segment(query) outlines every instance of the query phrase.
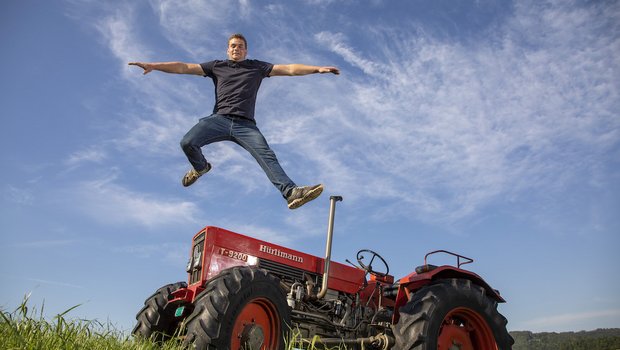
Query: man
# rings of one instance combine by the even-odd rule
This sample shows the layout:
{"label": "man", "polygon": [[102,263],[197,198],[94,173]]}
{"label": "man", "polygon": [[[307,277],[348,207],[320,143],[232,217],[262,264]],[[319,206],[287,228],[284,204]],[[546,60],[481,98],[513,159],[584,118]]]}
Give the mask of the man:
{"label": "man", "polygon": [[328,73],[339,74],[339,69],[335,67],[323,67],[300,64],[273,64],[257,60],[247,59],[247,41],[242,34],[234,34],[228,39],[227,60],[216,60],[202,63],[164,62],[155,63],[133,62],[128,64],[141,67],[146,75],[154,70],[170,73],[199,75],[210,78],[214,81],[216,100],[212,115],[201,119],[181,140],[181,146],[192,166],[182,179],[182,184],[187,187],[194,183],[198,178],[208,172],[212,166],[204,157],[200,147],[216,142],[227,140],[235,142],[244,148],[255,158],[270,180],[286,200],[290,209],[295,209],[318,197],[324,189],[322,185],[307,186],[299,187],[289,178],[281,167],[273,151],[256,125],[254,115],[257,93],[263,78],[274,76],[286,76],[305,75],[317,73]]}

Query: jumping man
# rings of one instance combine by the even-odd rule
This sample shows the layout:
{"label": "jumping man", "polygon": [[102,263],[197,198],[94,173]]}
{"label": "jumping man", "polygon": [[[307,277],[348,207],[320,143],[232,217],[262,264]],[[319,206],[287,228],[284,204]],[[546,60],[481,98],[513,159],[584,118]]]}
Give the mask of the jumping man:
{"label": "jumping man", "polygon": [[181,146],[192,167],[184,176],[182,180],[183,186],[189,186],[213,167],[205,158],[201,150],[202,147],[211,143],[227,140],[235,142],[248,151],[257,161],[273,184],[287,201],[289,209],[295,209],[318,197],[324,189],[322,185],[307,186],[299,187],[290,179],[280,165],[275,154],[256,125],[254,115],[257,93],[263,78],[274,76],[291,76],[321,73],[339,74],[339,69],[335,67],[323,67],[300,64],[273,64],[257,60],[247,59],[247,41],[242,34],[234,34],[228,39],[227,60],[215,60],[203,63],[163,62],[156,63],[134,62],[128,63],[143,68],[145,74],[155,70],[169,73],[198,75],[211,78],[214,82],[216,99],[213,114],[199,120],[197,124],[188,131],[181,141]]}

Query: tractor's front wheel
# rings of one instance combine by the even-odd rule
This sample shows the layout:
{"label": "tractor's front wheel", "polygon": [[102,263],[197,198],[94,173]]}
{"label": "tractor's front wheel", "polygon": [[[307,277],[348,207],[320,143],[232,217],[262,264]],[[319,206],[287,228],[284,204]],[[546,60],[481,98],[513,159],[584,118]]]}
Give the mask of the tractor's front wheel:
{"label": "tractor's front wheel", "polygon": [[284,350],[284,338],[287,333],[290,322],[290,310],[286,302],[285,294],[280,285],[279,279],[262,269],[246,267],[233,267],[222,272],[207,283],[206,288],[196,299],[194,303],[195,309],[186,321],[186,331],[185,344],[195,349],[206,350],[216,349],[221,350],[229,349],[258,350]]}
{"label": "tractor's front wheel", "polygon": [[485,289],[468,280],[460,279],[445,279],[426,286],[413,294],[408,303],[401,308],[399,321],[394,327],[394,332],[396,343],[396,349],[411,350],[426,350],[447,349],[470,350],[509,350],[514,342],[506,328],[507,320],[497,310],[497,302],[486,296]]}
{"label": "tractor's front wheel", "polygon": [[166,285],[160,288],[146,300],[143,307],[136,316],[137,323],[132,332],[137,337],[148,339],[152,339],[158,342],[170,339],[176,330],[179,323],[174,316],[174,310],[165,310],[165,307],[172,293],[179,289],[188,287],[185,282],[179,282]]}

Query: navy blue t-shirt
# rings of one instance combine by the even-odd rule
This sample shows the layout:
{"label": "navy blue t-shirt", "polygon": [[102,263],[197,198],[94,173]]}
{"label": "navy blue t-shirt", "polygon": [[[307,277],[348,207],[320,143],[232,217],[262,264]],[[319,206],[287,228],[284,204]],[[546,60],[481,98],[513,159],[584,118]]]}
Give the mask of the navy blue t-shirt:
{"label": "navy blue t-shirt", "polygon": [[217,60],[206,62],[200,64],[205,74],[204,77],[211,77],[215,86],[215,105],[212,113],[235,115],[254,120],[255,105],[257,94],[263,78],[268,77],[273,68],[273,64],[257,60],[251,60],[247,59],[239,62],[228,60]]}

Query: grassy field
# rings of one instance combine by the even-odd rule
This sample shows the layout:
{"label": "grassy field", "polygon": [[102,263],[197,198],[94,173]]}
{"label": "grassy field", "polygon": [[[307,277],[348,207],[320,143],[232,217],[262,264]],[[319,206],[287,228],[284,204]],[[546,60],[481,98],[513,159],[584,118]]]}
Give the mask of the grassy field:
{"label": "grassy field", "polygon": [[79,304],[54,317],[50,321],[43,319],[43,306],[40,311],[28,306],[28,295],[19,307],[11,313],[0,309],[0,349],[18,349],[22,350],[49,349],[76,350],[80,349],[97,350],[121,349],[126,350],[147,350],[154,349],[173,350],[182,349],[179,342],[170,342],[162,346],[146,341],[137,340],[107,324],[88,320],[68,320],[68,314],[79,306]]}
{"label": "grassy field", "polygon": [[[80,306],[77,305],[56,316],[51,320],[45,320],[43,316],[43,306],[40,311],[28,306],[28,296],[26,296],[20,306],[12,312],[0,310],[0,349],[5,350],[123,350],[179,350],[183,348],[180,340],[172,340],[162,344],[156,344],[151,341],[136,339],[125,332],[116,329],[112,326],[97,321],[68,319],[68,314]],[[309,350],[317,350],[314,344],[299,345],[297,340],[293,339],[288,342],[287,350],[291,350],[301,348]]]}

